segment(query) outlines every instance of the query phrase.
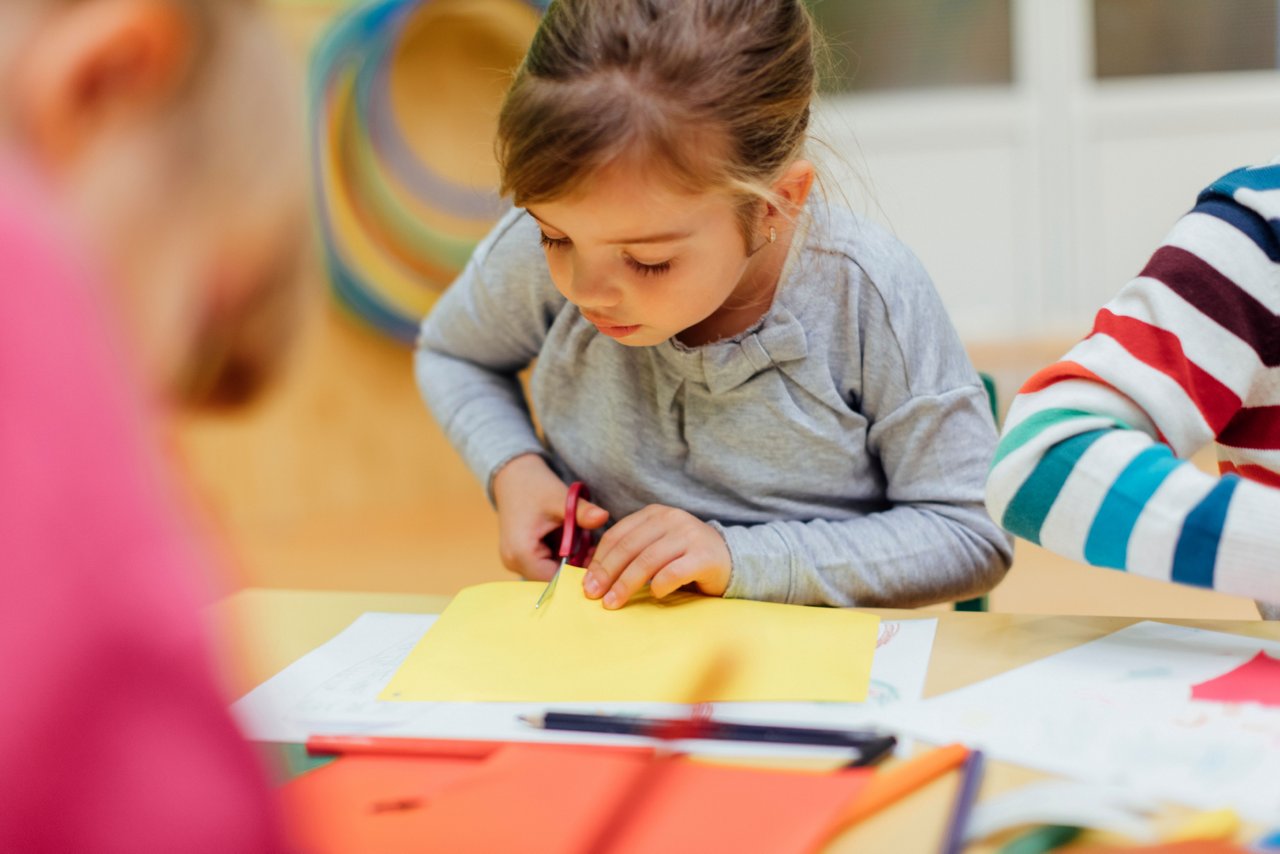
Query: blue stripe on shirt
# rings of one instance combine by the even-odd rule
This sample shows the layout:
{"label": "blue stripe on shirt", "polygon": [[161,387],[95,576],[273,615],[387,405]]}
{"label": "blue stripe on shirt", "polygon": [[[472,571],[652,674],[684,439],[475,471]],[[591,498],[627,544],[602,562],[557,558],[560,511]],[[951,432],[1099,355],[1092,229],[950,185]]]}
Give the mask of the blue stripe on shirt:
{"label": "blue stripe on shirt", "polygon": [[1146,503],[1173,470],[1183,463],[1174,457],[1170,448],[1164,445],[1156,445],[1142,451],[1125,468],[1112,484],[1096,513],[1088,534],[1084,550],[1084,559],[1091,564],[1118,569],[1125,569],[1128,545],[1133,529]]}
{"label": "blue stripe on shirt", "polygon": [[1277,240],[1276,231],[1276,223],[1266,221],[1255,211],[1242,207],[1234,202],[1212,194],[1202,194],[1201,199],[1192,211],[1213,216],[1238,229],[1260,248],[1273,263],[1280,263],[1280,244]]}
{"label": "blue stripe on shirt", "polygon": [[1097,439],[1111,431],[1105,428],[1076,435],[1056,444],[1046,451],[1035,468],[1022,484],[1006,509],[1001,523],[1008,531],[1040,545],[1040,530],[1062,487],[1082,455]]}
{"label": "blue stripe on shirt", "polygon": [[1183,523],[1175,551],[1171,579],[1176,582],[1207,588],[1213,588],[1217,552],[1229,504],[1234,491],[1239,482],[1239,476],[1227,475],[1222,477],[1210,492],[1188,514]]}

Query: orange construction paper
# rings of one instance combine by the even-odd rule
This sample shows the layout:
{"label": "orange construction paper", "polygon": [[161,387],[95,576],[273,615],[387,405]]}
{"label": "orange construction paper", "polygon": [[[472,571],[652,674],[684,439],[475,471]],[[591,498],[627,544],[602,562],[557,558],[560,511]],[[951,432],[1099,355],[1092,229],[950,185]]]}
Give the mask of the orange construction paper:
{"label": "orange construction paper", "polygon": [[402,757],[351,755],[295,778],[279,791],[292,836],[301,851],[317,854],[324,852],[378,852],[382,854],[409,854],[423,850],[413,837],[421,814],[413,805],[427,804],[444,788],[475,773],[481,762],[475,759],[436,759],[418,762]]}
{"label": "orange construction paper", "polygon": [[314,854],[348,854],[444,851],[459,854],[517,851],[529,854],[563,854],[593,850],[624,854],[680,850],[772,854],[811,851],[824,840],[837,815],[856,797],[872,773],[865,770],[818,773],[714,765],[684,758],[655,758],[643,753],[594,747],[529,744],[504,746],[485,760],[348,756],[290,782],[282,793],[298,841]]}
{"label": "orange construction paper", "polygon": [[659,772],[649,795],[640,798],[606,849],[611,854],[668,854],[673,851],[779,854],[814,851],[829,838],[834,821],[865,786],[874,772],[864,769],[822,773],[756,769],[711,764],[690,760],[675,760],[669,768]]}

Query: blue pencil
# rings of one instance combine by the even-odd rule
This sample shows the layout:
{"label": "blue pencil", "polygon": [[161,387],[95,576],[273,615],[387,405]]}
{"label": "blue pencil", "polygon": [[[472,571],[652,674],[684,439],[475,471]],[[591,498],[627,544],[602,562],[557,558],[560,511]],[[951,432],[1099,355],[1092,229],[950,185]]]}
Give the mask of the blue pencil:
{"label": "blue pencil", "polygon": [[978,750],[971,750],[962,769],[960,786],[955,799],[950,820],[941,850],[941,854],[959,854],[962,849],[969,819],[977,799],[983,776],[984,760],[982,752]]}

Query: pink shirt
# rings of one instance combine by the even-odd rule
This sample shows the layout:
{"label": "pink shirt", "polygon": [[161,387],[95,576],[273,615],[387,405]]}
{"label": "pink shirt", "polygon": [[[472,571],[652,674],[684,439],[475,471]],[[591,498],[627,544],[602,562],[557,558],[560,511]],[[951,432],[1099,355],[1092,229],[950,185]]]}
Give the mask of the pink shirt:
{"label": "pink shirt", "polygon": [[264,852],[284,849],[269,790],[251,749],[237,732],[216,685],[195,591],[203,564],[150,441],[147,416],[98,300],[104,297],[37,181],[0,154],[0,852],[183,852]]}

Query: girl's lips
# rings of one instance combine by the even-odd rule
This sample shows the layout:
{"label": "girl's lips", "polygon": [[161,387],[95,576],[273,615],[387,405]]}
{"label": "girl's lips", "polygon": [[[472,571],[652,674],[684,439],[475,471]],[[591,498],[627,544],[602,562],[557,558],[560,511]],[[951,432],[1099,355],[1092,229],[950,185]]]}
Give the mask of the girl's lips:
{"label": "girl's lips", "polygon": [[616,338],[626,337],[639,329],[640,325],[624,325],[610,319],[599,318],[583,312],[583,316],[586,320],[594,325],[603,334]]}
{"label": "girl's lips", "polygon": [[610,337],[617,338],[624,338],[636,332],[640,327],[639,325],[621,326],[616,326],[602,325],[597,323],[596,325],[599,332]]}

